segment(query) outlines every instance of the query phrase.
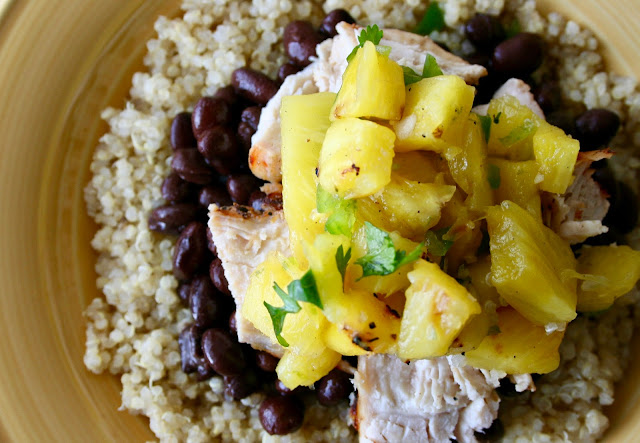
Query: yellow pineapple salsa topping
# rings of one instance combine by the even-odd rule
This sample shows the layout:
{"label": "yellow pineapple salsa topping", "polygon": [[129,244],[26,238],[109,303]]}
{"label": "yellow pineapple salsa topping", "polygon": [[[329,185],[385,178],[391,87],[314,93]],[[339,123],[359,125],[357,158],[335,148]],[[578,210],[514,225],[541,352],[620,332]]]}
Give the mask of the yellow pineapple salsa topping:
{"label": "yellow pineapple salsa topping", "polygon": [[339,94],[323,93],[283,98],[281,107],[283,198],[290,239],[290,254],[273,254],[252,274],[241,314],[272,342],[281,344],[283,357],[277,367],[278,378],[289,388],[311,385],[335,367],[343,355],[392,354],[407,360],[462,353],[473,367],[502,370],[510,374],[551,372],[558,366],[563,327],[581,311],[604,310],[633,287],[640,277],[640,253],[625,246],[585,247],[577,260],[567,241],[542,223],[541,192],[564,193],[572,181],[579,143],[538,117],[511,96],[491,100],[486,117],[471,112],[475,90],[458,77],[442,74],[433,57],[427,57],[422,75],[389,59],[389,48],[379,47],[383,32],[374,26],[363,31],[350,57]]}

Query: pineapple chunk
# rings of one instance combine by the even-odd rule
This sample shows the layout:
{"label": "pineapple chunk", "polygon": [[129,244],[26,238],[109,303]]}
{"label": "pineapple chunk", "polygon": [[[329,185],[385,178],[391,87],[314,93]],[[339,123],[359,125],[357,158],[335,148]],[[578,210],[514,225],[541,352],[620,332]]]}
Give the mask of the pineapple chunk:
{"label": "pineapple chunk", "polygon": [[355,56],[349,64],[343,75],[342,85],[330,114],[332,121],[341,118],[375,118],[383,120],[400,120],[405,102],[404,77],[402,68],[387,56],[378,53],[373,42],[366,42],[364,46],[358,50]]}
{"label": "pineapple chunk", "polygon": [[464,141],[464,130],[472,105],[474,97],[474,88],[466,84],[460,77],[453,75],[441,75],[424,79],[416,83],[406,86],[406,101],[402,119],[396,123],[392,123],[398,137],[396,148],[399,152],[417,150],[424,150],[441,152],[450,146],[462,146]]}
{"label": "pineapple chunk", "polygon": [[368,121],[355,118],[346,118],[333,122],[328,130],[320,153],[319,164],[319,182],[324,189],[337,194],[343,198],[358,198],[367,196],[380,190],[390,182],[394,150],[395,134],[389,129],[381,125]]}
{"label": "pineapple chunk", "polygon": [[424,183],[434,183],[439,175],[443,170],[444,163],[438,154],[427,151],[412,151],[408,152],[402,152],[395,155],[392,168],[392,175],[402,177],[409,180]]}
{"label": "pineapple chunk", "polygon": [[[336,252],[341,245],[345,254],[348,251],[346,237],[326,234],[318,235],[313,245],[308,245],[306,249],[311,269],[315,277],[318,291],[324,307],[323,311],[327,319],[338,327],[342,333],[346,335],[350,341],[366,351],[385,352],[396,342],[400,324],[399,318],[386,307],[385,303],[375,298],[372,293],[353,289],[345,292],[343,288],[342,277],[337,267]],[[334,330],[329,334],[336,334]]]}
{"label": "pineapple chunk", "polygon": [[579,278],[583,280],[578,286],[578,301],[577,306],[579,311],[599,311],[609,308],[617,298],[631,291],[640,278],[640,251],[636,251],[625,245],[584,247],[578,261],[577,272],[581,274]]}
{"label": "pineapple chunk", "polygon": [[446,150],[445,154],[451,175],[460,188],[468,195],[467,206],[474,211],[479,211],[493,204],[493,198],[487,177],[487,149],[483,131],[477,115],[472,113],[469,117],[466,129],[466,139],[463,148],[452,147]]}
{"label": "pineapple chunk", "polygon": [[305,267],[306,261],[302,248],[302,241],[312,241],[316,234],[323,232],[324,225],[310,216],[316,209],[316,193],[317,181],[315,173],[323,140],[330,123],[329,112],[336,95],[332,93],[320,93],[318,94],[289,96],[283,98],[281,109],[282,147],[281,152],[284,214],[289,228],[291,248],[294,256],[301,265]]}
{"label": "pineapple chunk", "polygon": [[576,261],[568,243],[515,203],[506,200],[499,206],[491,207],[487,213],[487,220],[490,243],[492,282],[501,296],[523,316],[535,324],[541,325],[572,321],[576,316],[576,283],[574,279],[561,279],[562,272],[575,270]]}
{"label": "pineapple chunk", "polygon": [[528,107],[521,105],[515,97],[509,96],[504,96],[490,101],[487,114],[492,120],[488,149],[489,155],[505,157],[517,161],[533,160],[533,137],[542,120],[534,114]]}
{"label": "pineapple chunk", "polygon": [[533,148],[535,159],[539,166],[539,173],[544,177],[539,185],[541,190],[554,193],[563,194],[572,181],[572,176],[574,168],[580,148],[579,142],[568,136],[559,128],[553,126],[547,123],[543,123],[537,131],[533,138]]}
{"label": "pineapple chunk", "polygon": [[543,374],[555,370],[559,365],[560,358],[558,349],[565,332],[557,331],[547,334],[544,327],[531,323],[512,308],[506,307],[498,309],[498,327],[500,332],[494,335],[488,335],[476,349],[466,352],[467,362],[472,366],[483,369],[504,371],[508,374],[519,374],[534,373]]}
{"label": "pineapple chunk", "polygon": [[303,353],[295,349],[287,349],[277,365],[276,370],[279,379],[287,388],[292,390],[299,386],[311,386],[334,368],[335,368],[340,361],[342,356],[337,352],[325,347],[316,349],[314,352]]}
{"label": "pineapple chunk", "polygon": [[497,307],[502,305],[499,294],[495,287],[492,285],[490,280],[491,276],[491,259],[490,255],[488,255],[471,264],[468,267],[469,276],[471,280],[471,284],[474,289],[474,294],[483,307],[488,302],[494,303],[492,304]]}
{"label": "pineapple chunk", "polygon": [[542,220],[541,209],[541,200],[539,191],[535,181],[538,174],[538,164],[534,161],[514,162],[509,160],[494,158],[490,158],[489,163],[499,170],[500,178],[500,184],[494,193],[497,204],[505,200],[509,200],[514,202],[528,211],[533,215],[536,220]]}
{"label": "pineapple chunk", "polygon": [[449,185],[432,183],[422,183],[406,179],[394,174],[391,182],[379,193],[358,201],[357,218],[369,221],[387,231],[397,230],[402,236],[412,239],[422,239],[427,231],[439,221],[442,206],[451,199],[457,187]]}
{"label": "pineapple chunk", "polygon": [[325,330],[324,339],[326,346],[342,355],[349,356],[354,356],[370,354],[371,352],[364,349],[353,342],[351,335],[336,324],[330,323],[329,327]]}
{"label": "pineapple chunk", "polygon": [[480,314],[473,316],[460,332],[458,336],[454,340],[450,348],[447,353],[451,355],[465,353],[477,348],[488,334],[492,325],[494,325],[492,317],[485,312],[481,312]]}
{"label": "pineapple chunk", "polygon": [[406,303],[400,327],[400,336],[397,348],[397,354],[402,359],[416,359],[440,356],[445,354],[462,329],[473,316],[481,312],[480,306],[471,294],[452,277],[443,272],[437,265],[420,259],[408,275],[411,285],[406,292]]}

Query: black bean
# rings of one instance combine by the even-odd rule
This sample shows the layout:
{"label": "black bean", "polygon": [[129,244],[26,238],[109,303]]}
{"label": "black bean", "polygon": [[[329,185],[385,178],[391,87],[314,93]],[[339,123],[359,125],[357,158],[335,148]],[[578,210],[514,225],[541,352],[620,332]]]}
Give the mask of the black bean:
{"label": "black bean", "polygon": [[605,167],[597,169],[593,174],[592,177],[609,196],[615,196],[618,191],[618,183],[613,174],[612,170],[608,167],[607,168],[605,162]]}
{"label": "black bean", "polygon": [[226,376],[231,376],[241,374],[246,366],[246,364],[242,350],[239,344],[232,337],[229,333],[221,329],[214,328],[208,330],[203,334],[202,341],[202,347],[205,358],[211,367],[220,374]]}
{"label": "black bean", "polygon": [[191,286],[189,282],[181,282],[178,287],[177,293],[181,301],[187,306],[189,305],[189,300],[190,296]]}
{"label": "black bean", "polygon": [[474,53],[465,57],[466,61],[471,64],[480,65],[486,68],[486,69],[490,69],[491,65],[491,56],[487,54],[483,53]]}
{"label": "black bean", "polygon": [[248,202],[248,206],[251,206],[254,210],[259,211],[263,209],[266,198],[267,200],[267,195],[263,192],[259,190],[255,190],[250,196]]}
{"label": "black bean", "polygon": [[215,177],[214,171],[207,165],[205,160],[198,151],[197,149],[191,148],[187,149],[181,149],[174,152],[172,163],[172,167],[174,170],[180,177],[188,182],[203,185],[211,183]]}
{"label": "black bean", "polygon": [[291,390],[285,386],[283,382],[278,379],[277,378],[274,385],[277,392],[281,395],[286,396],[291,395],[297,392],[299,392],[299,387],[293,390]]}
{"label": "black bean", "polygon": [[170,142],[173,149],[192,148],[196,146],[196,140],[192,129],[191,118],[191,113],[183,112],[176,115],[172,121],[170,135]]}
{"label": "black bean", "polygon": [[181,358],[182,371],[188,374],[195,372],[203,357],[201,353],[200,341],[201,339],[201,332],[197,326],[191,324],[184,329],[181,333],[178,341],[180,350]]}
{"label": "black bean", "polygon": [[522,78],[527,76],[534,72],[542,63],[544,55],[544,41],[540,36],[530,33],[521,33],[500,43],[494,50],[492,60],[492,66],[495,71],[509,76]]}
{"label": "black bean", "polygon": [[296,64],[291,62],[288,62],[280,66],[278,70],[277,77],[280,82],[284,82],[284,81],[288,76],[293,75],[301,71],[303,67],[301,67]]}
{"label": "black bean", "polygon": [[251,147],[251,140],[256,131],[254,127],[253,129],[250,124],[246,122],[239,122],[237,133],[239,142],[243,148],[245,153],[247,153]]}
{"label": "black bean", "polygon": [[[173,272],[176,278],[180,280],[190,280],[202,266],[203,261],[208,256],[206,233],[206,226],[200,222],[194,221],[185,227],[179,237],[174,248],[173,261]],[[191,293],[193,294],[193,288]]]}
{"label": "black bean", "polygon": [[250,174],[236,174],[228,176],[227,187],[228,192],[234,202],[241,205],[245,205],[247,204],[252,193],[260,186],[261,182],[254,176]]}
{"label": "black bean", "polygon": [[321,378],[316,387],[316,396],[319,403],[325,406],[332,406],[337,404],[341,401],[347,399],[350,394],[353,390],[353,386],[350,379],[349,375],[344,372],[337,369],[334,369],[328,374]]}
{"label": "black bean", "polygon": [[236,311],[233,311],[229,318],[229,328],[232,333],[237,334],[237,326],[236,315]]}
{"label": "black bean", "polygon": [[611,141],[618,131],[621,122],[619,116],[615,113],[606,109],[596,108],[587,111],[579,116],[576,120],[576,137],[580,142],[582,151],[588,151],[600,148],[605,146]]}
{"label": "black bean", "polygon": [[259,415],[262,426],[270,435],[286,435],[300,428],[304,419],[304,404],[294,396],[272,396],[265,399],[262,403],[259,410]]}
{"label": "black bean", "polygon": [[241,375],[227,376],[224,377],[225,390],[225,394],[229,397],[235,400],[240,400],[248,396],[257,390],[258,381],[256,376],[252,371],[248,371]]}
{"label": "black bean", "polygon": [[238,94],[243,97],[255,103],[262,105],[266,105],[269,100],[276,94],[279,88],[278,84],[264,74],[257,71],[246,68],[241,68],[234,71],[232,75],[232,84]]}
{"label": "black bean", "polygon": [[196,371],[197,375],[196,377],[197,381],[202,381],[207,380],[216,375],[215,371],[209,366],[204,357],[202,357]]}
{"label": "black bean", "polygon": [[557,83],[549,81],[543,83],[534,89],[533,93],[536,101],[545,114],[549,113],[559,108],[561,104],[561,92]]}
{"label": "black bean", "polygon": [[262,370],[266,372],[274,372],[279,361],[279,359],[267,352],[263,351],[256,351],[256,363],[258,367]]}
{"label": "black bean", "polygon": [[200,138],[205,130],[218,126],[228,125],[231,120],[231,111],[230,106],[223,98],[206,97],[202,97],[195,105],[192,116],[192,128],[195,135],[196,139]]}
{"label": "black bean", "polygon": [[252,129],[256,130],[259,122],[262,110],[262,107],[258,106],[252,106],[244,109],[241,115],[241,122],[245,122],[249,124]]}
{"label": "black bean", "polygon": [[495,419],[489,428],[486,429],[481,432],[475,432],[475,436],[479,443],[484,443],[495,442],[499,441],[503,438],[504,434],[504,427],[500,419]]}
{"label": "black bean", "polygon": [[228,287],[228,282],[225,276],[224,271],[221,260],[218,257],[211,262],[209,270],[210,274],[210,278],[216,288],[222,293],[228,295],[232,295]]}
{"label": "black bean", "polygon": [[292,62],[302,67],[308,66],[311,62],[310,58],[316,56],[316,46],[323,41],[322,36],[316,31],[311,23],[307,21],[298,20],[289,23],[285,28],[283,34],[283,43],[285,52]]}
{"label": "black bean", "polygon": [[343,22],[350,24],[356,23],[355,19],[344,9],[336,9],[329,12],[325,17],[322,22],[319,29],[320,32],[329,37],[334,37],[338,34],[335,28],[338,23]]}
{"label": "black bean", "polygon": [[576,128],[575,127],[575,115],[571,111],[567,110],[559,110],[550,113],[546,115],[547,122],[552,125],[558,127],[563,130],[566,134],[571,135],[575,135]]}
{"label": "black bean", "polygon": [[229,85],[219,88],[213,96],[213,98],[220,99],[224,101],[233,108],[237,106],[240,98],[239,98],[234,89],[232,85]]}
{"label": "black bean", "polygon": [[615,193],[611,196],[610,201],[611,205],[607,214],[603,221],[604,225],[614,229],[621,234],[627,234],[634,228],[638,221],[638,216],[639,206],[638,197],[631,187],[623,182],[618,182]]}
{"label": "black bean", "polygon": [[486,50],[492,49],[505,38],[505,32],[503,27],[498,18],[499,17],[483,14],[477,14],[465,24],[465,34],[477,49]]}
{"label": "black bean", "polygon": [[207,241],[207,247],[214,255],[217,254],[217,248],[214,243],[212,234],[209,228],[207,226],[207,233],[206,231]]}
{"label": "black bean", "polygon": [[161,187],[161,192],[164,199],[171,203],[179,203],[190,199],[193,194],[194,189],[193,185],[185,181],[173,170],[164,180]]}
{"label": "black bean", "polygon": [[198,140],[198,150],[208,163],[212,165],[220,160],[229,159],[235,159],[238,153],[236,135],[231,129],[221,126],[215,126],[204,131],[200,136]]}
{"label": "black bean", "polygon": [[229,206],[233,203],[226,189],[226,188],[220,185],[211,185],[202,188],[198,195],[198,200],[199,204],[206,208],[211,204],[215,204],[220,207]]}
{"label": "black bean", "polygon": [[177,235],[183,230],[185,226],[199,216],[199,209],[197,205],[184,203],[178,203],[161,206],[153,210],[150,215],[148,221],[148,226],[151,231],[167,234],[172,234]]}
{"label": "black bean", "polygon": [[205,274],[194,278],[191,284],[190,297],[189,295],[191,313],[195,323],[198,327],[205,328],[213,326],[219,318],[221,309],[218,302],[218,295],[215,289],[209,279]]}

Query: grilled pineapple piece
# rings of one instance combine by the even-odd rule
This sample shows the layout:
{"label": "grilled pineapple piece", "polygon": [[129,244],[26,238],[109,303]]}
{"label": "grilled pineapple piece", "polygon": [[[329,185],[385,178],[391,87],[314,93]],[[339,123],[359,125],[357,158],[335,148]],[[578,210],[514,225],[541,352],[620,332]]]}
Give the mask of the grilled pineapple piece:
{"label": "grilled pineapple piece", "polygon": [[318,94],[289,96],[283,98],[281,109],[282,147],[281,151],[282,161],[283,202],[285,218],[289,228],[291,248],[294,256],[303,267],[306,262],[302,248],[302,241],[312,241],[316,234],[324,231],[323,224],[310,218],[316,207],[316,193],[317,181],[315,173],[323,140],[330,124],[329,111],[337,95],[330,93],[320,93]]}
{"label": "grilled pineapple piece", "polygon": [[[341,245],[345,254],[348,250],[346,237],[326,234],[318,235],[313,245],[309,245],[306,249],[311,269],[316,280],[318,291],[324,307],[323,311],[327,319],[339,328],[349,341],[366,351],[385,352],[393,346],[397,339],[400,323],[398,316],[389,310],[384,303],[376,298],[372,293],[355,289],[344,291],[342,277],[337,266],[336,252]],[[327,345],[336,346],[337,349],[344,350],[345,339],[328,341],[332,336],[328,335],[324,338]],[[336,330],[328,333],[335,334]]]}
{"label": "grilled pineapple piece", "polygon": [[332,123],[328,130],[320,153],[318,178],[322,187],[328,191],[337,194],[343,198],[358,198],[370,195],[382,189],[390,181],[394,149],[395,134],[390,129],[376,123],[355,118],[345,118]]}
{"label": "grilled pineapple piece", "polygon": [[578,301],[577,306],[579,311],[599,311],[609,308],[617,298],[631,291],[640,278],[640,251],[634,250],[625,245],[584,247],[578,261],[577,272],[582,275],[578,276],[582,281],[578,283]]}
{"label": "grilled pineapple piece", "polygon": [[331,120],[343,118],[374,118],[384,120],[400,120],[405,102],[404,77],[402,68],[388,56],[378,53],[373,42],[366,42],[364,46],[358,50],[355,56],[349,64],[343,76],[343,82],[337,98],[331,112]]}
{"label": "grilled pineapple piece", "polygon": [[572,176],[574,168],[580,148],[579,142],[568,136],[559,128],[553,126],[547,123],[543,122],[537,131],[533,138],[533,148],[535,159],[539,166],[539,172],[543,178],[539,185],[540,189],[544,191],[561,194],[565,192],[572,180]]}
{"label": "grilled pineapple piece", "polygon": [[[267,302],[273,306],[282,306],[283,302],[273,288],[275,283],[285,290],[290,282],[301,277],[303,273],[290,258],[286,258],[278,253],[272,253],[267,258],[251,275],[250,283],[242,307],[242,315],[260,331],[267,336],[275,343],[277,339],[275,335],[272,320],[263,302]],[[291,347],[311,349],[324,347],[321,335],[323,329],[328,325],[321,310],[315,306],[308,303],[300,303],[301,309],[298,313],[286,315],[281,335]]]}
{"label": "grilled pineapple piece", "polygon": [[379,193],[358,201],[357,217],[363,220],[367,220],[387,231],[397,230],[402,236],[412,239],[422,239],[427,230],[434,226],[440,218],[441,207],[451,199],[456,189],[455,186],[437,183],[422,183],[400,177],[393,174],[391,182]]}
{"label": "grilled pineapple piece", "polygon": [[514,202],[531,213],[536,220],[542,221],[540,192],[536,183],[536,177],[538,174],[538,164],[534,161],[530,161],[516,162],[508,160],[496,158],[491,158],[488,162],[496,168],[500,175],[500,184],[494,193],[496,202],[499,203],[506,200],[509,200]]}
{"label": "grilled pineapple piece", "polygon": [[489,155],[504,157],[517,161],[533,160],[533,137],[542,121],[527,107],[523,105],[513,96],[504,96],[490,101],[487,115],[492,119],[488,149]]}
{"label": "grilled pineapple piece", "polygon": [[302,352],[296,348],[286,349],[276,368],[277,377],[287,388],[292,390],[299,386],[311,386],[336,367],[342,357],[338,352],[325,347],[315,348],[312,352]]}
{"label": "grilled pineapple piece", "polygon": [[453,75],[440,75],[435,77],[427,78],[406,87],[406,100],[402,119],[396,123],[392,123],[398,137],[396,148],[399,152],[417,150],[424,150],[441,152],[449,146],[462,146],[464,139],[464,130],[474,98],[474,88],[467,85],[460,77]]}
{"label": "grilled pineapple piece", "polygon": [[451,175],[459,187],[468,195],[466,204],[472,210],[479,211],[493,204],[492,192],[487,179],[487,149],[483,131],[477,115],[472,113],[469,117],[466,129],[466,139],[463,148],[454,147],[447,149],[445,153]]}
{"label": "grilled pineapple piece", "polygon": [[511,374],[519,374],[534,373],[543,374],[555,370],[559,365],[560,359],[558,349],[564,334],[563,330],[547,334],[544,327],[533,324],[523,317],[514,309],[510,307],[497,309],[499,333],[486,336],[479,346],[474,350],[466,352],[467,362],[473,367],[489,370],[499,370]]}
{"label": "grilled pineapple piece", "polygon": [[392,168],[392,174],[410,180],[423,183],[434,183],[439,175],[443,170],[444,163],[438,154],[427,151],[411,151],[409,152],[400,152],[395,155]]}
{"label": "grilled pineapple piece", "polygon": [[471,294],[452,277],[443,272],[438,265],[422,260],[418,260],[413,269],[408,275],[411,285],[406,292],[406,303],[400,328],[400,336],[397,348],[397,355],[402,359],[414,359],[427,358],[444,355],[460,332],[473,316],[481,312],[480,306]]}
{"label": "grilled pineapple piece", "polygon": [[564,279],[560,276],[566,271],[575,271],[576,261],[568,243],[536,219],[528,212],[513,202],[505,201],[499,206],[491,207],[487,213],[487,220],[490,243],[492,282],[501,296],[523,316],[535,324],[542,325],[572,321],[576,316],[576,283],[574,279]]}

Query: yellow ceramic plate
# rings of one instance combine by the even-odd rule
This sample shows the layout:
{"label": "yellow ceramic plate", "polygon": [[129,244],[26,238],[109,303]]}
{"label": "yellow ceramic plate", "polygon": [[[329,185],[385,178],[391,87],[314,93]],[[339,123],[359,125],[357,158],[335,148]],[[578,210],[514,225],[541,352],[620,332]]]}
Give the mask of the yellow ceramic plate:
{"label": "yellow ceramic plate", "polygon": [[[84,328],[83,309],[97,293],[95,288],[94,257],[89,245],[94,228],[84,211],[82,190],[89,177],[88,165],[95,144],[106,128],[98,114],[107,105],[123,106],[132,73],[140,67],[145,41],[153,35],[152,25],[157,15],[178,13],[178,1],[108,0],[0,0],[0,412],[0,441],[58,441],[62,442],[143,441],[153,438],[145,419],[118,411],[120,385],[117,377],[91,375],[83,366]],[[549,0],[541,2],[591,27],[602,40],[612,70],[640,78],[640,2],[636,0]],[[637,407],[640,394],[640,357],[636,357],[628,377],[617,393],[611,429],[606,438],[610,441],[636,441],[640,430],[640,411]]]}

